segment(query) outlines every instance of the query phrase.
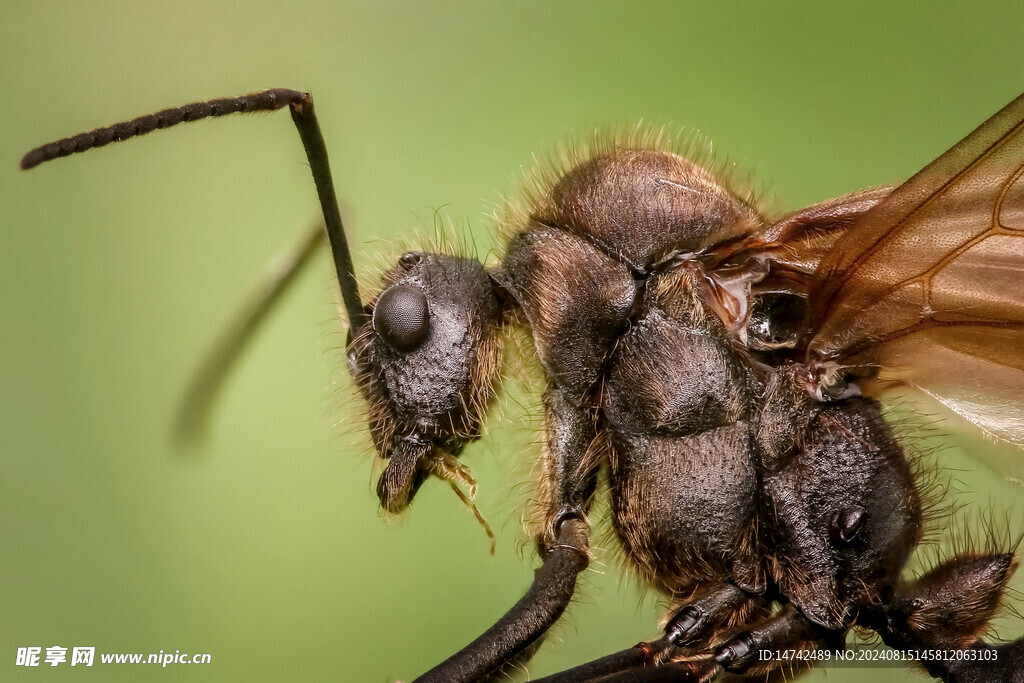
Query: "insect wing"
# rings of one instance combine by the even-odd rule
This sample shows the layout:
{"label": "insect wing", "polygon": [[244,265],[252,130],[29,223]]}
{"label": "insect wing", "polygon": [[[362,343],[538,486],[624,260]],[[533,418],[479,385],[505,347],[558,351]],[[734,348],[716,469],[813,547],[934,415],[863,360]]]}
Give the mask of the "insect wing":
{"label": "insect wing", "polygon": [[810,282],[822,259],[857,219],[880,202],[894,189],[892,185],[854,192],[807,207],[784,217],[749,238],[739,252],[741,259],[744,254],[757,254],[766,258],[772,265],[767,279],[769,285],[777,285],[776,281],[793,283],[793,292],[805,295]]}
{"label": "insect wing", "polygon": [[858,219],[838,240],[822,260],[812,280],[807,345],[808,360],[834,361],[854,371],[879,368],[879,379],[893,379],[916,386],[994,436],[1024,448],[1024,272],[1024,98],[1020,96]]}

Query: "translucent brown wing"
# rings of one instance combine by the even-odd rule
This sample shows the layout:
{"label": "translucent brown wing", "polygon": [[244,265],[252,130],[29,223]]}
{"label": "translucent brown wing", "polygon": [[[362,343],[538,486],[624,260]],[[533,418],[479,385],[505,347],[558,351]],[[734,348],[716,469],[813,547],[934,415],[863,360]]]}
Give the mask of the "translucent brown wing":
{"label": "translucent brown wing", "polygon": [[830,251],[841,236],[863,215],[890,194],[895,186],[884,186],[854,192],[813,205],[783,217],[760,232],[752,235],[739,245],[740,254],[756,254],[766,257],[772,264],[768,279],[795,283],[794,291],[806,292],[824,255]]}
{"label": "translucent brown wing", "polygon": [[915,385],[994,436],[1024,448],[1024,99],[1022,95],[856,220],[823,257],[809,285],[809,330],[805,337],[809,364],[833,361],[858,376],[891,379]]}
{"label": "translucent brown wing", "polygon": [[740,344],[747,344],[746,332],[755,298],[765,294],[789,293],[806,300],[814,273],[823,257],[858,218],[885,198],[894,186],[886,186],[855,192],[804,208],[737,239],[724,242],[704,253],[705,271],[713,285],[708,292],[708,300],[730,330],[736,333]]}

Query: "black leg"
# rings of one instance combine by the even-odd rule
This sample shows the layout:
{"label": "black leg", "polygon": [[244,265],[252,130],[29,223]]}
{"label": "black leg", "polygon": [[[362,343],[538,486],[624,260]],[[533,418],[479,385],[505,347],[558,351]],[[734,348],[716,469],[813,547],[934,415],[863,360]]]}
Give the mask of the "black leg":
{"label": "black leg", "polygon": [[524,663],[532,655],[544,633],[562,614],[573,596],[577,576],[588,564],[589,539],[586,518],[594,494],[598,462],[587,459],[589,449],[597,447],[593,418],[586,409],[566,398],[558,387],[549,387],[545,395],[545,417],[541,454],[545,478],[548,482],[541,507],[542,518],[535,528],[543,561],[527,594],[495,624],[470,644],[419,678],[417,682],[455,683],[477,681],[502,673],[508,666]]}
{"label": "black leg", "polygon": [[588,564],[587,550],[588,546],[586,524],[577,519],[567,519],[561,524],[554,544],[548,549],[542,565],[536,572],[532,586],[523,598],[493,626],[466,647],[417,679],[415,683],[453,683],[478,681],[495,672],[533,644],[561,615],[572,598],[578,573]]}
{"label": "black leg", "polygon": [[671,645],[665,638],[649,643],[642,643],[633,647],[540,679],[536,679],[533,683],[571,683],[596,679],[606,676],[651,665],[661,652],[666,652],[672,649]]}
{"label": "black leg", "polygon": [[887,645],[910,655],[932,676],[941,680],[962,683],[1024,682],[1024,639],[996,646],[989,645],[981,640],[999,606],[1007,582],[1015,567],[1014,555],[1008,552],[985,555],[966,553],[947,560],[914,581],[899,584],[888,600],[860,611],[857,622],[876,631]]}
{"label": "black leg", "polygon": [[702,589],[686,602],[668,621],[665,627],[666,638],[676,647],[682,647],[700,642],[708,642],[712,633],[722,625],[733,626],[749,622],[752,614],[759,607],[767,608],[767,604],[762,597],[750,593],[732,584],[722,583],[712,585]]}
{"label": "black leg", "polygon": [[831,649],[840,649],[844,647],[845,631],[828,630],[808,620],[792,604],[788,604],[775,616],[755,627],[730,639],[715,652],[715,660],[727,671],[733,673],[745,673],[752,670],[762,673],[793,664],[792,658],[763,658],[762,654],[786,651],[820,649],[824,647]]}
{"label": "black leg", "polygon": [[[767,611],[767,603],[761,596],[753,595],[731,584],[721,583],[704,587],[692,596],[667,620],[664,638],[639,644],[634,647],[540,679],[536,683],[569,683],[596,679],[612,675],[637,676],[669,676],[665,679],[656,677],[649,680],[675,680],[672,676],[686,675],[691,680],[699,680],[716,672],[720,669],[708,652],[708,648],[722,639],[714,634],[721,629],[748,622],[752,614],[759,613],[759,608]],[[661,665],[674,658],[678,660],[684,655],[694,655],[695,651],[704,652],[684,661],[679,661],[663,671]],[[660,669],[657,675],[646,670]]]}
{"label": "black leg", "polygon": [[720,668],[710,656],[690,658],[685,661],[672,662],[656,666],[646,666],[636,667],[607,676],[594,679],[573,679],[577,681],[592,680],[596,683],[659,683],[663,682],[684,683],[704,683],[720,672]]}

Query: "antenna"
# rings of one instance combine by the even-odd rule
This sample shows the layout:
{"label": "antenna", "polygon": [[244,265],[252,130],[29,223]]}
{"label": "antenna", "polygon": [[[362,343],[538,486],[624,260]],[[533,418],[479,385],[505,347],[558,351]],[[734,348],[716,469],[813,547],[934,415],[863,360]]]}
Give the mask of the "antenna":
{"label": "antenna", "polygon": [[21,169],[27,170],[47,161],[125,140],[182,123],[231,114],[274,111],[288,105],[308,159],[320,202],[344,305],[348,316],[350,329],[359,329],[366,320],[366,315],[359,293],[352,260],[338,206],[330,170],[326,147],[314,110],[311,94],[287,89],[270,89],[234,98],[220,98],[162,110],[158,112],[59,140],[33,149],[21,159]]}

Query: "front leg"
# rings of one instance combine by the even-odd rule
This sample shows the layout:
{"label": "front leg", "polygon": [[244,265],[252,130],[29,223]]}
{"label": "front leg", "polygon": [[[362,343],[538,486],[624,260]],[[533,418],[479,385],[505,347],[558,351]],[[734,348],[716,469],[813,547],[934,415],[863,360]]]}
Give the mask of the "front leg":
{"label": "front leg", "polygon": [[522,599],[496,623],[466,647],[417,679],[416,683],[467,683],[484,679],[498,672],[508,663],[519,660],[530,653],[530,648],[558,620],[573,596],[577,575],[587,566],[589,558],[589,527],[585,519],[593,498],[600,459],[593,457],[597,439],[590,410],[567,399],[559,388],[551,388],[546,393],[542,451],[544,484],[542,528],[538,529],[537,542],[544,563],[535,573],[533,584]]}
{"label": "front leg", "polygon": [[952,557],[917,579],[899,584],[887,599],[868,606],[860,611],[857,622],[876,631],[887,645],[908,655],[934,677],[952,683],[1024,683],[1024,638],[994,646],[981,640],[990,628],[990,620],[998,611],[1009,579],[1017,566],[1012,552],[981,554],[968,552]]}

